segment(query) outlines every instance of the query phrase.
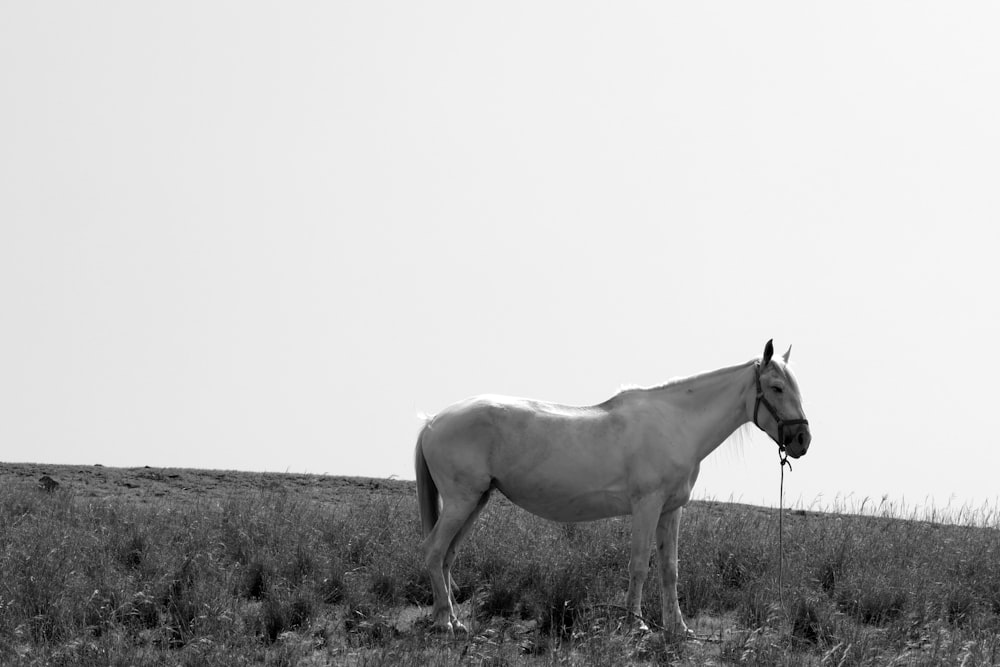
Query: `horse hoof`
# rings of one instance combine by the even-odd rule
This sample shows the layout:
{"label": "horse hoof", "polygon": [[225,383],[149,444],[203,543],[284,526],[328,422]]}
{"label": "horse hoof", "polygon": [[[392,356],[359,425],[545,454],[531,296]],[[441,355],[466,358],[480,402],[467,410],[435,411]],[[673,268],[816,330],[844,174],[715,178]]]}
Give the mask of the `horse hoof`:
{"label": "horse hoof", "polygon": [[432,634],[450,637],[454,636],[454,632],[451,622],[441,624],[434,623],[436,624],[431,625],[430,630]]}
{"label": "horse hoof", "polygon": [[649,627],[644,621],[640,620],[635,622],[631,630],[632,633],[640,635],[647,635],[651,633],[651,631]]}

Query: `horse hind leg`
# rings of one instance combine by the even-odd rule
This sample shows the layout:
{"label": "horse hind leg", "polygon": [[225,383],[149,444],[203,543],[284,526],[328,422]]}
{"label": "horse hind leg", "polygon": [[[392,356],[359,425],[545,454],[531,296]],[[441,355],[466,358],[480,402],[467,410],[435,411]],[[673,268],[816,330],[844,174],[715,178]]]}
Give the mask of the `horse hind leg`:
{"label": "horse hind leg", "polygon": [[443,573],[449,595],[449,603],[451,608],[450,619],[452,627],[455,632],[467,633],[467,628],[460,623],[455,613],[457,603],[454,597],[455,586],[451,574],[451,569],[458,550],[488,502],[492,491],[488,489],[480,498],[465,522],[453,538],[443,560]]}
{"label": "horse hind leg", "polygon": [[480,498],[467,499],[448,499],[434,527],[424,542],[424,562],[430,577],[434,601],[432,613],[433,628],[452,634],[454,630],[452,621],[455,617],[450,586],[450,561],[447,571],[445,567],[446,557],[452,552],[456,536],[462,531],[469,519],[476,511]]}

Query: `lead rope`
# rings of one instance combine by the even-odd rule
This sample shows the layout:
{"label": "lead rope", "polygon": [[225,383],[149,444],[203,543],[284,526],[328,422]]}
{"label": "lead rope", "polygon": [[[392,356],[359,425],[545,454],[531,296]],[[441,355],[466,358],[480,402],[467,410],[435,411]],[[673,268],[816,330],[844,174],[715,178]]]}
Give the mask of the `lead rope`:
{"label": "lead rope", "polygon": [[779,446],[780,479],[779,494],[779,560],[778,583],[778,591],[779,603],[782,610],[782,614],[785,614],[785,605],[783,599],[783,497],[784,469],[787,464],[789,471],[793,470],[791,464],[784,452],[783,448]]}

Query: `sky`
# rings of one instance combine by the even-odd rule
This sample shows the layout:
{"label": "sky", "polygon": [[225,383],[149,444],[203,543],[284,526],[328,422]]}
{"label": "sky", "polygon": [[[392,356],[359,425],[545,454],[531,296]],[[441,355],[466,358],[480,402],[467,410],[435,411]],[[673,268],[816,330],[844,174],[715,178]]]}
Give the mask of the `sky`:
{"label": "sky", "polygon": [[[788,346],[813,434],[812,448],[785,479],[787,501],[813,507],[885,502],[911,508],[996,505],[998,364],[1000,172],[1000,6],[987,2],[428,2],[52,2],[0,3],[0,458],[10,461],[302,472],[411,479],[419,417],[474,394],[498,393],[579,405],[600,403],[624,385],[647,385],[748,361],[773,337],[779,352]],[[774,444],[756,429],[742,443],[726,443],[704,463],[695,496],[775,505],[780,474]]]}

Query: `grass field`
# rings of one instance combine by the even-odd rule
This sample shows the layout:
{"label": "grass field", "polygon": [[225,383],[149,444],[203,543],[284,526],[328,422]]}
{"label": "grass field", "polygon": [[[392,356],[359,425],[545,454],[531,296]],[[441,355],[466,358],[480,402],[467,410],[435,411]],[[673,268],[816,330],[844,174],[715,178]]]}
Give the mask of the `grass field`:
{"label": "grass field", "polygon": [[[681,529],[679,595],[686,618],[702,639],[678,644],[629,632],[620,608],[627,583],[629,518],[584,524],[554,524],[534,518],[495,495],[456,563],[461,613],[473,631],[469,637],[449,641],[428,632],[429,587],[417,551],[421,536],[412,482],[235,472],[0,464],[0,664],[7,665],[571,665],[675,664],[822,665],[987,665],[1000,663],[1000,534],[993,516],[965,516],[985,526],[943,525],[918,516],[855,516],[792,510],[784,519],[784,589],[778,600],[777,512],[743,505],[702,502],[689,505]],[[642,606],[649,621],[659,622],[658,585],[652,569]],[[61,484],[51,493],[37,488],[43,473]]]}

